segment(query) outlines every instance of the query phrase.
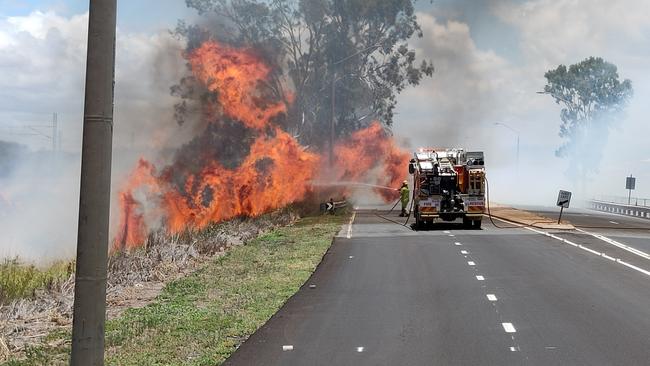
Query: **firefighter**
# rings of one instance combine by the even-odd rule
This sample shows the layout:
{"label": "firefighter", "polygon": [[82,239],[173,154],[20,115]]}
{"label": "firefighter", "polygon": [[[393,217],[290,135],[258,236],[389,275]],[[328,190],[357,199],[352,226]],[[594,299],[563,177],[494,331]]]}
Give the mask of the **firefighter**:
{"label": "firefighter", "polygon": [[407,208],[409,201],[410,192],[408,187],[408,183],[405,179],[405,181],[403,181],[402,185],[399,190],[400,194],[400,198],[402,207],[401,212],[399,216],[403,217],[407,216]]}

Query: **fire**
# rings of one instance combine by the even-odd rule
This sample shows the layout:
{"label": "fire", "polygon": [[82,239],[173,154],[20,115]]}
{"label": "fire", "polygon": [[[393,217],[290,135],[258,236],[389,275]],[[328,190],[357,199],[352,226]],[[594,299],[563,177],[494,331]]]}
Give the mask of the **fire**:
{"label": "fire", "polygon": [[267,96],[259,85],[267,79],[271,71],[269,67],[261,61],[252,48],[237,49],[223,45],[214,41],[208,41],[187,56],[196,78],[200,80],[211,92],[217,92],[225,114],[239,121],[250,128],[261,129],[267,127],[272,119],[286,111],[286,105],[281,102],[268,102],[273,100]]}
{"label": "fire", "polygon": [[[172,234],[191,228],[202,228],[210,224],[239,216],[256,216],[304,199],[312,189],[310,183],[322,173],[323,158],[305,149],[294,137],[282,130],[277,123],[285,114],[287,106],[270,92],[266,86],[272,71],[252,49],[230,47],[214,41],[209,41],[186,55],[196,80],[217,97],[203,103],[203,115],[207,129],[192,142],[178,152],[173,163],[160,170],[148,161],[141,159],[119,192],[120,215],[118,231],[113,246],[115,250],[129,249],[144,243],[152,225],[162,225]],[[395,186],[404,178],[408,154],[401,152],[378,122],[358,132],[336,146],[336,167],[333,173],[338,179]],[[230,130],[245,135],[226,139]],[[393,199],[392,192],[381,192],[386,200]]]}
{"label": "fire", "polygon": [[[351,137],[336,145],[335,156],[338,179],[344,181],[362,182],[397,188],[405,176],[405,171],[410,157],[408,153],[399,148],[378,122],[373,122],[368,128],[354,132]],[[387,201],[396,199],[398,195],[397,191],[383,190],[375,190]]]}

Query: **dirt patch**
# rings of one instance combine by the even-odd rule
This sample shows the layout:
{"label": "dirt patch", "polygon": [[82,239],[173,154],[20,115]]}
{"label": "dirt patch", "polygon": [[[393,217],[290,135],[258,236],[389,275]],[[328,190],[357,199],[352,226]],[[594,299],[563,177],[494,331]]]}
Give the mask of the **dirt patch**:
{"label": "dirt patch", "polygon": [[563,220],[560,224],[554,219],[542,216],[526,211],[498,204],[490,203],[490,212],[493,217],[508,221],[522,225],[543,229],[571,230],[576,228],[568,222]]}

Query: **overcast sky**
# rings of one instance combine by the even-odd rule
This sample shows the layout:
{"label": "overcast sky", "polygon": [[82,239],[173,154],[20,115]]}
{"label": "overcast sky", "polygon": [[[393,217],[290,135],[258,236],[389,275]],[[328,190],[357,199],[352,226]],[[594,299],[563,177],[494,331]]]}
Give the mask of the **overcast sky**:
{"label": "overcast sky", "polygon": [[[418,2],[419,18],[425,37],[412,43],[423,58],[431,59],[436,67],[436,74],[417,88],[405,91],[400,97],[394,130],[398,138],[412,145],[463,145],[469,149],[485,149],[494,178],[496,195],[504,196],[508,190],[507,175],[515,169],[516,133],[494,123],[505,123],[518,132],[521,146],[520,177],[522,181],[538,179],[541,173],[558,184],[539,186],[547,201],[560,186],[572,188],[573,183],[566,176],[566,161],[554,157],[554,151],[562,142],[559,137],[559,107],[547,96],[535,94],[544,87],[544,72],[559,65],[578,62],[589,56],[601,56],[619,67],[620,77],[633,79],[635,94],[626,116],[610,134],[601,171],[603,178],[593,183],[602,192],[625,194],[620,188],[624,176],[631,173],[640,176],[639,193],[650,197],[650,152],[645,143],[650,130],[646,121],[648,114],[650,47],[650,2],[643,0],[439,0],[432,3],[425,0]],[[17,135],[17,128],[26,124],[48,124],[53,112],[58,112],[65,150],[75,151],[79,149],[88,1],[74,0],[0,1],[0,139],[12,139],[28,144],[35,149],[45,149],[50,145],[45,137]],[[179,18],[190,19],[196,15],[186,8],[183,0],[150,1],[145,0],[119,1],[116,106],[116,145],[134,144],[134,130],[147,126],[160,126],[160,120],[171,117],[169,87],[184,70],[179,55],[161,54],[160,49],[175,42],[167,33]],[[152,138],[139,143],[153,144],[163,131],[154,131]],[[524,189],[519,195],[528,195]]]}

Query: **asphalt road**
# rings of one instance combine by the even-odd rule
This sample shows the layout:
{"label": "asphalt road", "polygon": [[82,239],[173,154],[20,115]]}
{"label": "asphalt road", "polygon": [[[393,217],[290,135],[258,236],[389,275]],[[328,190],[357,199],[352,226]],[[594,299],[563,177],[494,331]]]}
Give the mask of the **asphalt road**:
{"label": "asphalt road", "polygon": [[[358,211],[352,227],[344,227],[315,273],[300,291],[287,302],[284,307],[242,345],[225,364],[230,365],[650,365],[650,271],[650,261],[624,247],[613,245],[586,232],[557,232],[550,235],[521,228],[498,229],[486,221],[482,230],[464,230],[458,225],[445,225],[432,230],[416,232],[380,218],[372,211]],[[623,239],[631,235],[640,240],[650,241],[650,233],[642,230],[616,231]],[[401,220],[392,213],[390,219]]]}

